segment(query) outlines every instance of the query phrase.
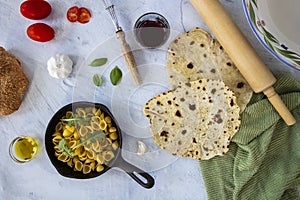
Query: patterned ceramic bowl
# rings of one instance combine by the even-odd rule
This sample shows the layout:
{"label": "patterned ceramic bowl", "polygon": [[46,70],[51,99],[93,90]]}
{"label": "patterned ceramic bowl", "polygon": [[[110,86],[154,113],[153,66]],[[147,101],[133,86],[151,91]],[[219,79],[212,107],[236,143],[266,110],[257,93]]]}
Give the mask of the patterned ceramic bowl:
{"label": "patterned ceramic bowl", "polygon": [[258,39],[265,48],[274,56],[282,62],[292,68],[300,71],[300,8],[300,0],[270,0],[272,1],[264,0],[243,0],[244,10],[249,23],[253,31]]}

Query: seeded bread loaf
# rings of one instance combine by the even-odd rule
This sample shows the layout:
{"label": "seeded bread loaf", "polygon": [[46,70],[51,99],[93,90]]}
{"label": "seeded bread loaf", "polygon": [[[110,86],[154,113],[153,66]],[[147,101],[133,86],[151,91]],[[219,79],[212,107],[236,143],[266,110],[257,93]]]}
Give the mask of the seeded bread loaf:
{"label": "seeded bread loaf", "polygon": [[20,62],[15,56],[8,52],[2,47],[0,47],[0,116],[8,115],[18,110],[21,104],[24,95],[27,90],[29,85],[29,81],[26,75],[23,70]]}

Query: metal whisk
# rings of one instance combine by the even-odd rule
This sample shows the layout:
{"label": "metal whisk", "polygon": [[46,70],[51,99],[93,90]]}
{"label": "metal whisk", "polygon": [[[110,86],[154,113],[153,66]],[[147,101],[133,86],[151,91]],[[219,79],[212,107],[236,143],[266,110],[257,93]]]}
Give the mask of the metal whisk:
{"label": "metal whisk", "polygon": [[114,6],[110,0],[103,0],[104,5],[106,9],[109,13],[114,24],[116,28],[116,31],[121,31],[122,29],[119,24],[118,19],[115,13]]}
{"label": "metal whisk", "polygon": [[141,78],[139,73],[137,67],[132,51],[130,47],[125,38],[125,34],[119,24],[117,17],[115,13],[114,6],[110,0],[102,0],[106,9],[109,13],[116,29],[116,37],[120,40],[121,44],[121,49],[127,65],[131,75],[134,81],[137,85],[141,84]]}

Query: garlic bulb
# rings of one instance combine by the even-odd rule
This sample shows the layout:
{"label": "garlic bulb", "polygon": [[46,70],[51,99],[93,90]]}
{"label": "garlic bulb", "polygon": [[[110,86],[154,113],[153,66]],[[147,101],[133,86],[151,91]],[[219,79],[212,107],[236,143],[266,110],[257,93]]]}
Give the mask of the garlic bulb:
{"label": "garlic bulb", "polygon": [[50,76],[59,79],[68,77],[69,75],[72,71],[73,62],[72,61],[69,57],[69,56],[61,54],[56,54],[56,55],[51,57],[47,62],[47,68]]}

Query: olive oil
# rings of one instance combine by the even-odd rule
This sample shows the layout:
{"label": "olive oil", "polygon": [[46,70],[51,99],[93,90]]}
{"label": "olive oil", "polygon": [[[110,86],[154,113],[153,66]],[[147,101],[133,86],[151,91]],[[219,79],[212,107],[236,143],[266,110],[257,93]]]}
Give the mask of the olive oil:
{"label": "olive oil", "polygon": [[10,146],[10,155],[14,161],[21,163],[23,163],[31,160],[38,152],[39,147],[38,142],[37,140],[28,136],[24,136],[26,137],[18,137],[14,140],[13,140],[11,145]]}

